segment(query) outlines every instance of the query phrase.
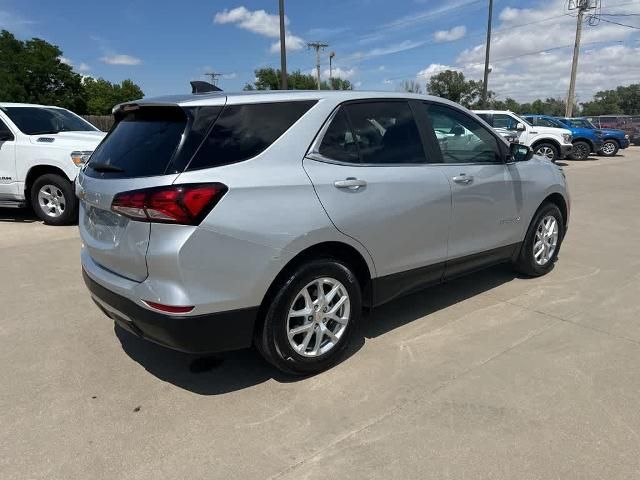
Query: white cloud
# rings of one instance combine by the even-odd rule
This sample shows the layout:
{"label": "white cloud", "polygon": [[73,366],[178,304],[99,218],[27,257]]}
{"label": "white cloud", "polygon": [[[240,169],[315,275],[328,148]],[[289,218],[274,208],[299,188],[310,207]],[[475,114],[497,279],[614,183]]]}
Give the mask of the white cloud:
{"label": "white cloud", "polygon": [[[221,12],[216,13],[214,17],[214,23],[219,24],[234,24],[243,29],[269,38],[279,39],[280,35],[279,24],[279,16],[274,14],[270,14],[263,10],[258,10],[252,11],[243,6],[228,10],[226,9]],[[303,39],[287,31],[285,39],[287,50],[300,50],[306,45]],[[271,44],[269,51],[276,54],[280,49],[280,40]],[[289,25],[289,20],[285,16],[285,25]]]}
{"label": "white cloud", "polygon": [[59,61],[64,64],[69,66],[73,66],[73,64],[71,60],[66,57],[62,56],[58,57]]}
{"label": "white cloud", "polygon": [[375,48],[367,51],[356,52],[346,57],[346,61],[358,60],[362,60],[373,57],[383,56],[413,49],[423,45],[427,42],[425,41],[406,40],[401,42],[382,47]]}
{"label": "white cloud", "polygon": [[[550,97],[563,97],[567,95],[576,22],[575,17],[561,14],[566,5],[564,0],[539,1],[524,9],[506,7],[498,14],[499,24],[495,26],[491,47],[491,57],[492,71],[489,77],[489,89],[496,92],[499,98],[511,97],[521,101]],[[605,23],[596,26],[584,25],[576,88],[578,101],[588,101],[598,90],[607,89],[635,82],[640,72],[640,46],[637,42],[640,36],[635,30]],[[481,79],[483,74],[485,45],[481,43],[464,50],[458,56],[455,64],[468,78]],[[640,7],[640,0],[633,0],[633,4]],[[625,2],[625,10],[634,8]],[[616,4],[608,4],[607,8],[614,8]]]}
{"label": "white cloud", "polygon": [[453,27],[449,30],[444,30],[436,31],[433,36],[434,40],[438,42],[454,41],[463,38],[466,34],[466,27],[462,25]]}
{"label": "white cloud", "polygon": [[130,55],[118,54],[109,55],[103,56],[100,60],[104,63],[112,65],[126,65],[131,66],[140,65],[142,62],[142,60],[136,57]]}
{"label": "white cloud", "polygon": [[460,70],[459,68],[447,65],[441,64],[430,64],[428,67],[420,71],[416,75],[418,79],[428,81],[430,78],[432,76],[447,70]]}
{"label": "white cloud", "polygon": [[227,80],[235,79],[239,76],[238,75],[236,72],[232,72],[230,73],[229,73],[221,75],[221,78]]}
{"label": "white cloud", "polygon": [[[355,68],[345,69],[338,67],[334,67],[332,70],[332,74],[334,78],[349,79],[353,78],[356,75],[357,71]],[[328,68],[322,72],[322,78],[329,78],[329,70]]]}
{"label": "white cloud", "polygon": [[90,71],[91,69],[91,67],[87,64],[83,62],[78,67],[78,71],[82,73],[85,73]]}
{"label": "white cloud", "polygon": [[[78,66],[77,65],[77,71],[81,73],[81,74],[89,72],[92,68],[87,64],[83,62]],[[75,69],[76,67],[76,66],[72,60],[66,57],[62,56],[58,57],[61,63],[65,64]]]}

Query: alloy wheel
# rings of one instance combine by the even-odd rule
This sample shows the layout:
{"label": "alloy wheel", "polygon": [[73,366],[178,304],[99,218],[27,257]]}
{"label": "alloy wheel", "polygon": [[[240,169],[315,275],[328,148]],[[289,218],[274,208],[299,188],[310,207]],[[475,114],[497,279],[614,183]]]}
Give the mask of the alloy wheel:
{"label": "alloy wheel", "polygon": [[325,354],[335,347],[346,330],[350,317],[350,299],[347,290],[343,284],[334,278],[322,277],[309,283],[295,296],[290,308],[287,323],[287,336],[291,347],[299,354],[305,357],[317,357]]}
{"label": "alloy wheel", "polygon": [[63,215],[66,207],[66,200],[62,191],[58,186],[47,184],[42,186],[38,192],[38,202],[41,209],[48,217],[57,218]]}
{"label": "alloy wheel", "polygon": [[616,146],[611,142],[605,142],[601,149],[602,152],[607,155],[611,155],[615,152]]}
{"label": "alloy wheel", "polygon": [[546,146],[542,146],[537,149],[535,153],[539,155],[541,155],[553,161],[555,158],[555,152],[550,147]]}
{"label": "alloy wheel", "polygon": [[539,223],[536,230],[535,239],[533,247],[533,252],[534,260],[539,266],[543,266],[550,262],[556,250],[559,237],[559,228],[557,219],[551,215],[547,215]]}

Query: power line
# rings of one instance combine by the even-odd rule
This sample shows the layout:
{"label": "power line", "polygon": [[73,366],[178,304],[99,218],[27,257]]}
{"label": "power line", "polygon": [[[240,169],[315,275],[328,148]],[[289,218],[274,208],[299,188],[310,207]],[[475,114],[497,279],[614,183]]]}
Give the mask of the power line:
{"label": "power line", "polygon": [[603,16],[601,15],[599,19],[601,21],[608,23],[633,29],[640,30],[640,27],[621,23],[610,20],[604,19],[606,18],[600,18]]}

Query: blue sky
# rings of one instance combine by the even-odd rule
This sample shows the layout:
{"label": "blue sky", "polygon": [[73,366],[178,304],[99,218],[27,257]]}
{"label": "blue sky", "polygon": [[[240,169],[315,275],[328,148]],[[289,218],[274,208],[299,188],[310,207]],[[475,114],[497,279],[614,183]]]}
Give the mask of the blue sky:
{"label": "blue sky", "polygon": [[[189,81],[210,70],[225,73],[220,84],[225,90],[236,90],[252,79],[254,68],[279,65],[277,22],[277,0],[172,1],[168,0],[110,0],[106,2],[67,0],[57,2],[28,0],[0,0],[0,28],[6,28],[21,38],[37,36],[60,46],[67,61],[84,74],[115,81],[130,78],[141,85],[147,96],[187,91]],[[315,56],[304,44],[311,40],[321,40],[331,44],[321,59],[323,74],[328,67],[328,51],[336,51],[334,65],[338,74],[351,80],[358,89],[396,90],[402,80],[414,79],[424,84],[430,75],[446,68],[459,69],[471,78],[479,78],[482,70],[488,1],[454,0],[286,0],[289,70],[313,71]],[[495,36],[490,87],[502,97],[510,96],[523,100],[539,96],[564,96],[566,92],[575,24],[563,0],[531,0],[523,10],[523,1],[495,0],[494,15]],[[587,100],[596,90],[640,81],[640,31],[608,23],[585,28],[578,93],[579,100]],[[603,0],[603,11],[640,13],[640,0]],[[640,17],[605,17],[640,27]]]}

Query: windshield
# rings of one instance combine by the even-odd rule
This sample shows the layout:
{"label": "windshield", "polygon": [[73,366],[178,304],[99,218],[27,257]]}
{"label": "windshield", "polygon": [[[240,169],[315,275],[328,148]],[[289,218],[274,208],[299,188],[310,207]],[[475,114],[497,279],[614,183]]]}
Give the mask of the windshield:
{"label": "windshield", "polygon": [[581,128],[595,129],[596,128],[592,123],[585,119],[570,119],[566,121],[571,125],[571,126]]}
{"label": "windshield", "polygon": [[28,135],[49,134],[53,134],[66,131],[98,131],[91,124],[67,110],[56,108],[30,107],[6,107],[1,109],[23,133]]}

